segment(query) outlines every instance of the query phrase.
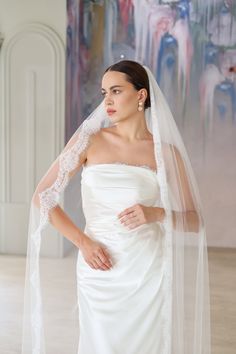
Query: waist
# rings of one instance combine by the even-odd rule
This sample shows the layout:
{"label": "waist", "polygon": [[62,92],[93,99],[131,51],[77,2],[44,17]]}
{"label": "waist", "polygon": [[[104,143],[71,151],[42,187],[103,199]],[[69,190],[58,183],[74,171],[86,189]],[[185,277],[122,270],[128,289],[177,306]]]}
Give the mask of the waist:
{"label": "waist", "polygon": [[97,232],[105,232],[110,231],[115,233],[116,232],[121,231],[125,231],[128,229],[121,222],[117,215],[105,215],[101,216],[98,216],[86,217],[86,224],[87,228],[94,230]]}
{"label": "waist", "polygon": [[117,216],[111,216],[109,217],[99,217],[86,219],[85,233],[95,240],[111,240],[115,241],[126,240],[130,238],[139,238],[139,239],[157,236],[157,234],[160,234],[160,227],[159,223],[152,223],[144,224],[134,227],[136,228],[131,229],[126,225],[122,224],[120,220]]}

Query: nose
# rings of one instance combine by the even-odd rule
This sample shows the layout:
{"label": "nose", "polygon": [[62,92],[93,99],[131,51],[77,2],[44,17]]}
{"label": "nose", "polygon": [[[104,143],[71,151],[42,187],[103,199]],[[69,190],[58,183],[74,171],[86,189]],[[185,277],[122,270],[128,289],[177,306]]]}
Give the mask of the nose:
{"label": "nose", "polygon": [[110,95],[109,96],[108,92],[104,98],[104,101],[105,105],[109,105],[113,104],[113,101]]}

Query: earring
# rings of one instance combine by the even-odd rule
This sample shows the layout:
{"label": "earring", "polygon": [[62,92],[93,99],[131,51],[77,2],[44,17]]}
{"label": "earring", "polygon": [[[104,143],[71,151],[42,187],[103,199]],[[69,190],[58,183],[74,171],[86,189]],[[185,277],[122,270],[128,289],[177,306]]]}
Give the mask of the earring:
{"label": "earring", "polygon": [[138,103],[138,111],[142,111],[143,109],[142,105],[144,104],[140,101]]}

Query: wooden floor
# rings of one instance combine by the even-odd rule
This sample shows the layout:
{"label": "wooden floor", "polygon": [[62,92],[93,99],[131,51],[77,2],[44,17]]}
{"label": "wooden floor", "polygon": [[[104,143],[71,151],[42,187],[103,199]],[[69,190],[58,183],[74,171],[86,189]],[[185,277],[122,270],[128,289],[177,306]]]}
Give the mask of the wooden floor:
{"label": "wooden floor", "polygon": [[236,250],[211,248],[209,252],[210,290],[211,298],[211,317],[212,339],[212,354],[236,354]]}
{"label": "wooden floor", "polygon": [[[210,290],[211,296],[211,317],[212,339],[212,354],[236,354],[236,254],[236,250],[218,249],[209,249]],[[12,256],[0,255],[0,354],[20,354],[21,350],[21,333],[23,301],[24,276],[25,266],[25,258]],[[69,279],[70,270],[75,266],[76,258],[73,254],[61,260],[49,260],[47,267],[60,269],[59,276],[63,279]],[[67,284],[66,290],[63,282],[57,284],[56,292],[64,292],[67,297],[69,292],[68,286],[72,289],[74,286],[72,277],[71,282]],[[71,354],[69,353],[54,353],[57,354]]]}

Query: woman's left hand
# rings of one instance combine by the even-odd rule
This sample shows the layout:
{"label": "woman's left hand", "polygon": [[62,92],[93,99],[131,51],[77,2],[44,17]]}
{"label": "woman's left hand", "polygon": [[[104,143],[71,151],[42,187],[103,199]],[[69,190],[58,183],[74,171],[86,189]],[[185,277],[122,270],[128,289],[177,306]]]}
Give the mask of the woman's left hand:
{"label": "woman's left hand", "polygon": [[128,227],[129,229],[133,229],[138,226],[149,223],[156,222],[160,222],[164,219],[165,213],[164,209],[159,207],[143,206],[145,205],[140,204],[136,204],[126,209],[119,214],[118,213],[118,217],[123,225]]}

